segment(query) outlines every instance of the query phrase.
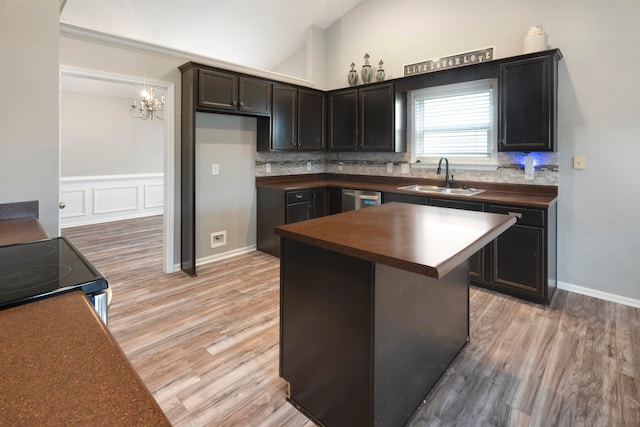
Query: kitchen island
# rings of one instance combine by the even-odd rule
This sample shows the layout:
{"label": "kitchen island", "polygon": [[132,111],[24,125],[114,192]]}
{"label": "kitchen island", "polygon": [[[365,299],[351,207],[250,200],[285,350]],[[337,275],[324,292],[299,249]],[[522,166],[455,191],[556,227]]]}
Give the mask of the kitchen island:
{"label": "kitchen island", "polygon": [[512,216],[397,203],[388,204],[281,226],[274,231],[281,237],[281,313],[280,374],[289,384],[289,401],[321,426],[398,426],[408,422],[442,375],[469,340],[469,283],[468,258],[516,222]]}

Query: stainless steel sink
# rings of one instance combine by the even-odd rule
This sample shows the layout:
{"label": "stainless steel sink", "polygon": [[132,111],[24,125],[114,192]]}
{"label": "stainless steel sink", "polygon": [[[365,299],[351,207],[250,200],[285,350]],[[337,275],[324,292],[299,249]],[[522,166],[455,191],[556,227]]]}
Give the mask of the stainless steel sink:
{"label": "stainless steel sink", "polygon": [[467,196],[475,195],[483,192],[484,190],[472,188],[462,189],[464,188],[449,188],[430,185],[411,185],[407,186],[399,187],[397,189],[413,191],[424,193],[447,194]]}

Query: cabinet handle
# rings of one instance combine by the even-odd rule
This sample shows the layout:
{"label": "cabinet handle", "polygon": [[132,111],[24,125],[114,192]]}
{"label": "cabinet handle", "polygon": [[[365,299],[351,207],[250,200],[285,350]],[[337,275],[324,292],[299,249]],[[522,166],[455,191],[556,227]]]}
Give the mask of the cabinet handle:
{"label": "cabinet handle", "polygon": [[240,107],[244,107],[244,102],[241,101],[239,104]]}
{"label": "cabinet handle", "polygon": [[231,105],[235,107],[236,105],[237,107],[237,103],[234,99],[234,101],[231,101]]}
{"label": "cabinet handle", "polygon": [[522,213],[517,212],[513,212],[509,211],[508,214],[508,215],[513,216],[519,219],[523,218],[522,217]]}
{"label": "cabinet handle", "polygon": [[301,194],[295,194],[295,197],[298,199],[302,199],[303,197],[303,195]]}

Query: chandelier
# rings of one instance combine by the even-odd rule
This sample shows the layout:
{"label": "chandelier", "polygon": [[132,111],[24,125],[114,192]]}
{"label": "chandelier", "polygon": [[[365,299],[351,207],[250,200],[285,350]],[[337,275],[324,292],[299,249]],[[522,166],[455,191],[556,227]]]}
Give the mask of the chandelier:
{"label": "chandelier", "polygon": [[163,110],[165,103],[164,95],[159,101],[155,96],[155,91],[153,87],[151,87],[142,91],[139,97],[134,98],[131,106],[130,113],[133,117],[144,120],[157,118],[163,120],[162,115],[157,113],[164,111]]}

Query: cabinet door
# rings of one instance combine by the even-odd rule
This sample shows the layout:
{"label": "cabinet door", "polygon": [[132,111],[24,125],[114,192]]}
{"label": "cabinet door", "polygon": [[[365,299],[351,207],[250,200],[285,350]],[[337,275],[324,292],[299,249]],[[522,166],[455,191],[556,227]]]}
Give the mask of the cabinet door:
{"label": "cabinet door", "polygon": [[325,144],[325,97],[323,92],[299,89],[298,94],[297,127],[297,141],[299,150],[310,150],[319,151],[324,150]]}
{"label": "cabinet door", "polygon": [[295,150],[297,145],[296,136],[296,117],[297,89],[293,87],[273,84],[273,91],[272,124],[271,149],[274,151],[288,151]]}
{"label": "cabinet door", "polygon": [[263,114],[268,115],[271,111],[271,92],[272,84],[269,82],[264,80],[244,77],[239,77],[239,98],[238,107],[239,111],[255,114]]}
{"label": "cabinet door", "polygon": [[[487,247],[484,247],[478,251],[469,258],[469,267],[470,279],[482,282],[487,282],[485,263]],[[482,212],[485,210],[483,203],[434,198],[428,198],[428,205],[442,207]]]}
{"label": "cabinet door", "polygon": [[328,192],[326,188],[316,189],[312,191],[312,218],[318,218],[327,215],[328,201]]}
{"label": "cabinet door", "polygon": [[329,94],[329,106],[329,149],[336,151],[351,151],[356,150],[357,146],[358,112],[358,91],[354,89],[338,91]]}
{"label": "cabinet door", "polygon": [[543,229],[535,227],[523,226],[515,224],[493,241],[493,261],[491,283],[509,291],[514,291],[540,297],[544,297],[543,282],[544,238]]}
{"label": "cabinet door", "polygon": [[311,219],[312,211],[312,204],[309,200],[304,202],[289,204],[286,207],[286,223],[288,224],[306,220]]}
{"label": "cabinet door", "polygon": [[199,70],[199,89],[198,102],[200,107],[211,108],[222,110],[235,111],[237,108],[238,92],[237,94],[238,81],[238,77],[233,74],[223,73],[210,70]]}
{"label": "cabinet door", "polygon": [[555,92],[552,81],[552,59],[548,55],[534,58],[501,64],[500,69],[500,128],[499,151],[553,151],[555,122],[553,115],[555,110]]}
{"label": "cabinet door", "polygon": [[328,196],[327,198],[328,202],[327,215],[336,214],[342,212],[341,189],[337,188],[328,188],[327,192]]}
{"label": "cabinet door", "polygon": [[386,84],[360,89],[360,144],[359,149],[366,151],[394,151],[395,132],[394,119],[395,110],[394,107],[394,93],[393,84]]}

